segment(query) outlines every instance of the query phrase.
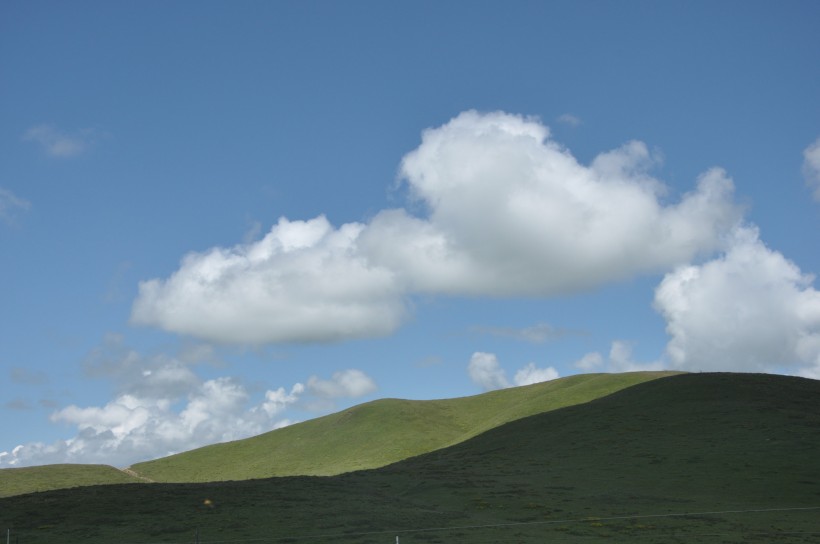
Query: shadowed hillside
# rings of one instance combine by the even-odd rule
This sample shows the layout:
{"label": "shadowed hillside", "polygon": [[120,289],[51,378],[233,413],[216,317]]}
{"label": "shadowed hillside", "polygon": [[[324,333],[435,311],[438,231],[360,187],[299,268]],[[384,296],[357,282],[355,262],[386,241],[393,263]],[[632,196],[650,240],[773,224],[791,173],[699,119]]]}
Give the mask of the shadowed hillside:
{"label": "shadowed hillside", "polygon": [[584,374],[522,387],[506,389],[469,397],[429,401],[385,399],[356,406],[338,413],[308,421],[244,440],[210,446],[173,456],[135,465],[130,469],[157,482],[194,482],[232,480],[293,475],[333,475],[351,471],[379,467],[461,442],[487,430],[520,418],[566,406],[587,402],[633,385],[673,374],[669,372],[636,372],[619,374]]}
{"label": "shadowed hillside", "polygon": [[21,543],[66,541],[191,543],[199,530],[200,542],[232,541],[369,543],[400,542],[455,543],[514,542],[761,543],[816,543],[820,535],[820,381],[788,377],[740,374],[688,374],[647,382],[597,400],[525,418],[496,428],[457,445],[377,469],[326,477],[295,477],[203,484],[144,484],[91,487],[34,494],[0,500],[0,527],[9,527]]}

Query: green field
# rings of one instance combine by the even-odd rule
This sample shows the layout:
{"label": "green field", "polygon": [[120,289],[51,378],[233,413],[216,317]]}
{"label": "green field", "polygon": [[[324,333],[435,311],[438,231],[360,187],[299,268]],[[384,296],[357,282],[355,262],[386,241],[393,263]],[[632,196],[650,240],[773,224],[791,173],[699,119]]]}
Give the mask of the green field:
{"label": "green field", "polygon": [[5,469],[0,470],[0,497],[4,497],[34,492],[101,484],[139,483],[139,479],[113,467],[104,465],[60,464],[32,467]]}
{"label": "green field", "polygon": [[10,528],[11,542],[158,543],[194,542],[198,532],[200,542],[272,542],[393,543],[398,535],[403,543],[565,542],[706,543],[818,543],[820,534],[820,381],[778,376],[743,374],[685,374],[649,381],[596,400],[519,419],[449,447],[384,467],[327,477],[287,477],[219,483],[106,485],[36,493],[0,499],[0,528]]}

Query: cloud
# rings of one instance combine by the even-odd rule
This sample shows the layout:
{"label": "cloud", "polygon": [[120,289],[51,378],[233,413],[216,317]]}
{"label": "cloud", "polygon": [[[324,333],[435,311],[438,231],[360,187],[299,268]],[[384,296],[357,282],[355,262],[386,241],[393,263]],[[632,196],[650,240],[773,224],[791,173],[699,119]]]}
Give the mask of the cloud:
{"label": "cloud", "polygon": [[356,240],[364,226],[353,222],[335,230],[324,216],[307,221],[292,221],[282,218],[262,240],[228,249],[215,248],[203,253],[192,253],[185,257],[179,269],[167,280],[156,279],[139,283],[139,294],[132,309],[132,323],[157,326],[169,331],[201,337],[217,342],[255,344],[283,342],[320,342],[385,335],[394,331],[405,317],[405,306],[392,272],[369,262],[357,252]]}
{"label": "cloud", "polygon": [[406,209],[382,210],[368,223],[348,223],[336,229],[322,216],[304,222],[281,219],[261,241],[189,254],[170,278],[142,281],[132,311],[132,322],[218,342],[247,344],[329,341],[386,335],[397,329],[408,314],[406,298],[415,294],[489,296],[551,296],[585,290],[645,273],[661,272],[721,249],[726,234],[741,220],[741,209],[733,203],[733,183],[721,169],[710,169],[699,178],[696,188],[675,203],[665,204],[667,188],[647,173],[656,163],[642,142],[630,142],[616,150],[600,154],[586,167],[550,137],[549,129],[536,120],[499,112],[483,114],[468,110],[442,126],[423,131],[421,145],[402,159],[399,175],[408,188],[413,207],[424,209],[424,216],[414,216]]}
{"label": "cloud", "polygon": [[724,235],[740,220],[741,210],[732,202],[733,184],[721,169],[711,169],[701,176],[694,191],[683,196],[678,203],[664,206],[660,200],[668,190],[647,172],[654,163],[644,143],[632,142],[595,158],[590,166],[581,165],[567,150],[549,138],[548,128],[533,120],[501,113],[485,114],[465,112],[444,126],[424,131],[421,145],[402,159],[401,174],[414,198],[423,203],[430,213],[426,220],[411,216],[403,209],[380,212],[362,234],[362,245],[371,259],[395,271],[413,291],[440,294],[498,296],[548,296],[579,291],[639,274],[664,270],[720,248]]}
{"label": "cloud", "polygon": [[534,363],[530,362],[524,367],[516,372],[514,379],[514,383],[519,386],[543,382],[553,380],[559,377],[559,374],[556,369],[552,367],[542,368],[538,368]]}
{"label": "cloud", "polygon": [[659,360],[646,363],[637,362],[633,359],[632,346],[630,343],[620,340],[616,340],[612,342],[609,355],[609,372],[617,372],[615,373],[640,371],[661,370],[664,368],[664,362]]}
{"label": "cloud", "polygon": [[[117,390],[110,402],[97,406],[68,405],[53,411],[50,421],[76,429],[73,437],[53,442],[24,444],[0,453],[0,468],[57,463],[100,463],[123,466],[211,444],[253,436],[294,423],[285,413],[293,407],[322,412],[334,409],[336,400],[358,398],[376,391],[377,387],[373,379],[359,369],[348,369],[334,373],[329,380],[311,376],[305,384],[298,382],[288,389],[284,387],[266,390],[258,400],[238,379],[227,376],[204,380],[192,371],[192,363],[164,354],[145,356],[126,346],[121,335],[109,333],[98,348],[94,349],[82,363],[86,376],[110,380]],[[183,350],[193,362],[214,356],[209,349]],[[38,380],[40,375],[13,371],[12,376],[21,381]],[[33,408],[27,403],[12,400],[5,408],[20,410]]]}
{"label": "cloud", "polygon": [[92,129],[84,129],[72,134],[67,133],[49,124],[40,124],[27,129],[22,137],[24,141],[30,141],[39,145],[48,156],[56,158],[68,158],[77,156],[88,150],[98,137],[98,132]]}
{"label": "cloud", "polygon": [[3,407],[10,410],[19,411],[30,410],[35,407],[28,401],[24,399],[16,398],[3,404]]}
{"label": "cloud", "polygon": [[510,387],[510,383],[507,379],[504,371],[501,367],[499,362],[495,354],[482,352],[475,352],[471,357],[468,367],[468,372],[470,377],[473,382],[482,387],[486,391]]}
{"label": "cloud", "polygon": [[797,265],[763,244],[755,228],[744,228],[737,231],[732,245],[722,256],[701,265],[684,266],[666,275],[655,291],[654,306],[667,321],[666,330],[670,337],[665,353],[673,366],[685,370],[770,371],[783,367],[796,369],[797,373],[809,376],[820,376],[820,294],[812,285],[814,278],[801,272]]}
{"label": "cloud", "polygon": [[577,127],[582,123],[581,119],[574,115],[567,113],[560,115],[557,119],[558,122],[572,127]]}
{"label": "cloud", "polygon": [[12,383],[23,385],[43,385],[49,383],[49,378],[47,374],[41,371],[34,371],[21,367],[12,367],[9,372],[9,378]]}
{"label": "cloud", "polygon": [[804,150],[803,173],[807,184],[813,191],[813,195],[814,199],[820,201],[820,138],[819,138]]}
{"label": "cloud", "polygon": [[522,328],[496,327],[474,327],[473,331],[483,334],[488,334],[493,336],[504,337],[536,344],[538,344],[557,339],[570,333],[569,331],[557,329],[546,323],[539,323],[533,326]]}
{"label": "cloud", "polygon": [[254,404],[246,388],[234,378],[226,377],[202,380],[180,361],[167,356],[143,357],[122,345],[118,337],[114,336],[85,363],[87,372],[112,379],[118,384],[118,392],[112,400],[101,406],[69,405],[53,412],[50,421],[77,429],[73,437],[48,444],[36,443],[23,444],[0,454],[0,466],[23,466],[56,463],[102,463],[122,466],[214,443],[252,436],[292,423],[280,416],[287,408],[296,404],[306,388],[298,382],[288,391],[283,388],[266,391],[261,402]]}
{"label": "cloud", "polygon": [[314,395],[324,399],[357,398],[367,395],[376,391],[377,387],[373,379],[360,370],[354,369],[348,369],[334,373],[330,380],[323,380],[316,376],[311,376],[307,382],[307,390]]}
{"label": "cloud", "polygon": [[584,371],[589,372],[598,369],[603,366],[604,360],[600,353],[596,352],[592,352],[585,355],[579,360],[574,363],[574,366]]}
{"label": "cloud", "polygon": [[501,389],[516,386],[528,385],[558,378],[559,374],[553,367],[539,368],[533,363],[529,363],[516,372],[513,383],[509,381],[495,354],[483,352],[475,352],[471,357],[468,367],[468,373],[472,381],[487,391]]}
{"label": "cloud", "polygon": [[16,217],[19,212],[27,211],[30,207],[30,202],[17,196],[9,190],[0,187],[0,220],[8,225],[15,225]]}

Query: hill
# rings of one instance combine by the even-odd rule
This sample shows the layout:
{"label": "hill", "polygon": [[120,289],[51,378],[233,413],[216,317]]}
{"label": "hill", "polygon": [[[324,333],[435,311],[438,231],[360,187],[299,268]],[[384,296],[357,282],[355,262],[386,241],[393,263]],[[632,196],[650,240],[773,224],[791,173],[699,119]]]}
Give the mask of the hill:
{"label": "hill", "polygon": [[129,467],[136,473],[156,482],[196,482],[234,480],[295,475],[333,475],[356,470],[375,468],[456,444],[495,427],[523,417],[595,399],[643,382],[673,374],[669,372],[634,372],[619,374],[584,374],[526,386],[500,390],[463,398],[426,401],[383,399],[356,406],[338,413],[308,421],[243,440],[213,445]]}
{"label": "hill", "polygon": [[0,499],[0,525],[25,544],[80,540],[90,544],[115,541],[168,543],[233,541],[362,543],[405,542],[445,543],[534,542],[583,543],[611,542],[666,543],[810,543],[820,536],[820,398],[820,381],[778,376],[735,374],[685,374],[647,382],[596,400],[516,420],[453,446],[377,469],[326,477],[293,477],[201,484],[143,484],[88,487]]}
{"label": "hill", "polygon": [[140,482],[139,478],[107,465],[58,464],[34,467],[0,469],[0,497],[4,497],[27,493],[57,489],[94,485],[131,483]]}

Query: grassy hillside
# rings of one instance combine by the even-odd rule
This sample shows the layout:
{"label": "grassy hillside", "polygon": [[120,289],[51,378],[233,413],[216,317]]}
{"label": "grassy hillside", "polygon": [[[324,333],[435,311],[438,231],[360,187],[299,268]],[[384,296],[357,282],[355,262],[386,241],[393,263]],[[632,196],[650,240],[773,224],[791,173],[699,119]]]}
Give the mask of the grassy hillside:
{"label": "grassy hillside", "polygon": [[0,497],[4,497],[26,493],[82,486],[104,484],[118,484],[139,482],[139,479],[115,468],[103,465],[91,465],[62,464],[36,467],[0,469]]}
{"label": "grassy hillside", "polygon": [[527,386],[496,391],[474,396],[447,400],[419,401],[384,399],[357,406],[341,412],[240,441],[214,445],[173,456],[135,465],[131,469],[142,476],[161,482],[195,482],[233,480],[294,475],[330,475],[382,466],[458,443],[505,423],[538,413],[592,400],[630,386],[671,374],[667,372],[636,372],[620,374],[585,374]]}
{"label": "grassy hillside", "polygon": [[13,541],[29,544],[45,542],[137,542],[178,543],[193,542],[198,532],[201,544],[229,541],[371,543],[394,542],[399,535],[402,543],[574,543],[625,542],[645,544],[676,543],[816,543],[820,537],[820,381],[778,376],[731,374],[687,374],[647,382],[594,401],[532,416],[498,427],[460,444],[375,470],[348,473],[333,477],[295,477],[203,484],[143,484],[79,488],[0,499],[0,528],[10,528]]}

